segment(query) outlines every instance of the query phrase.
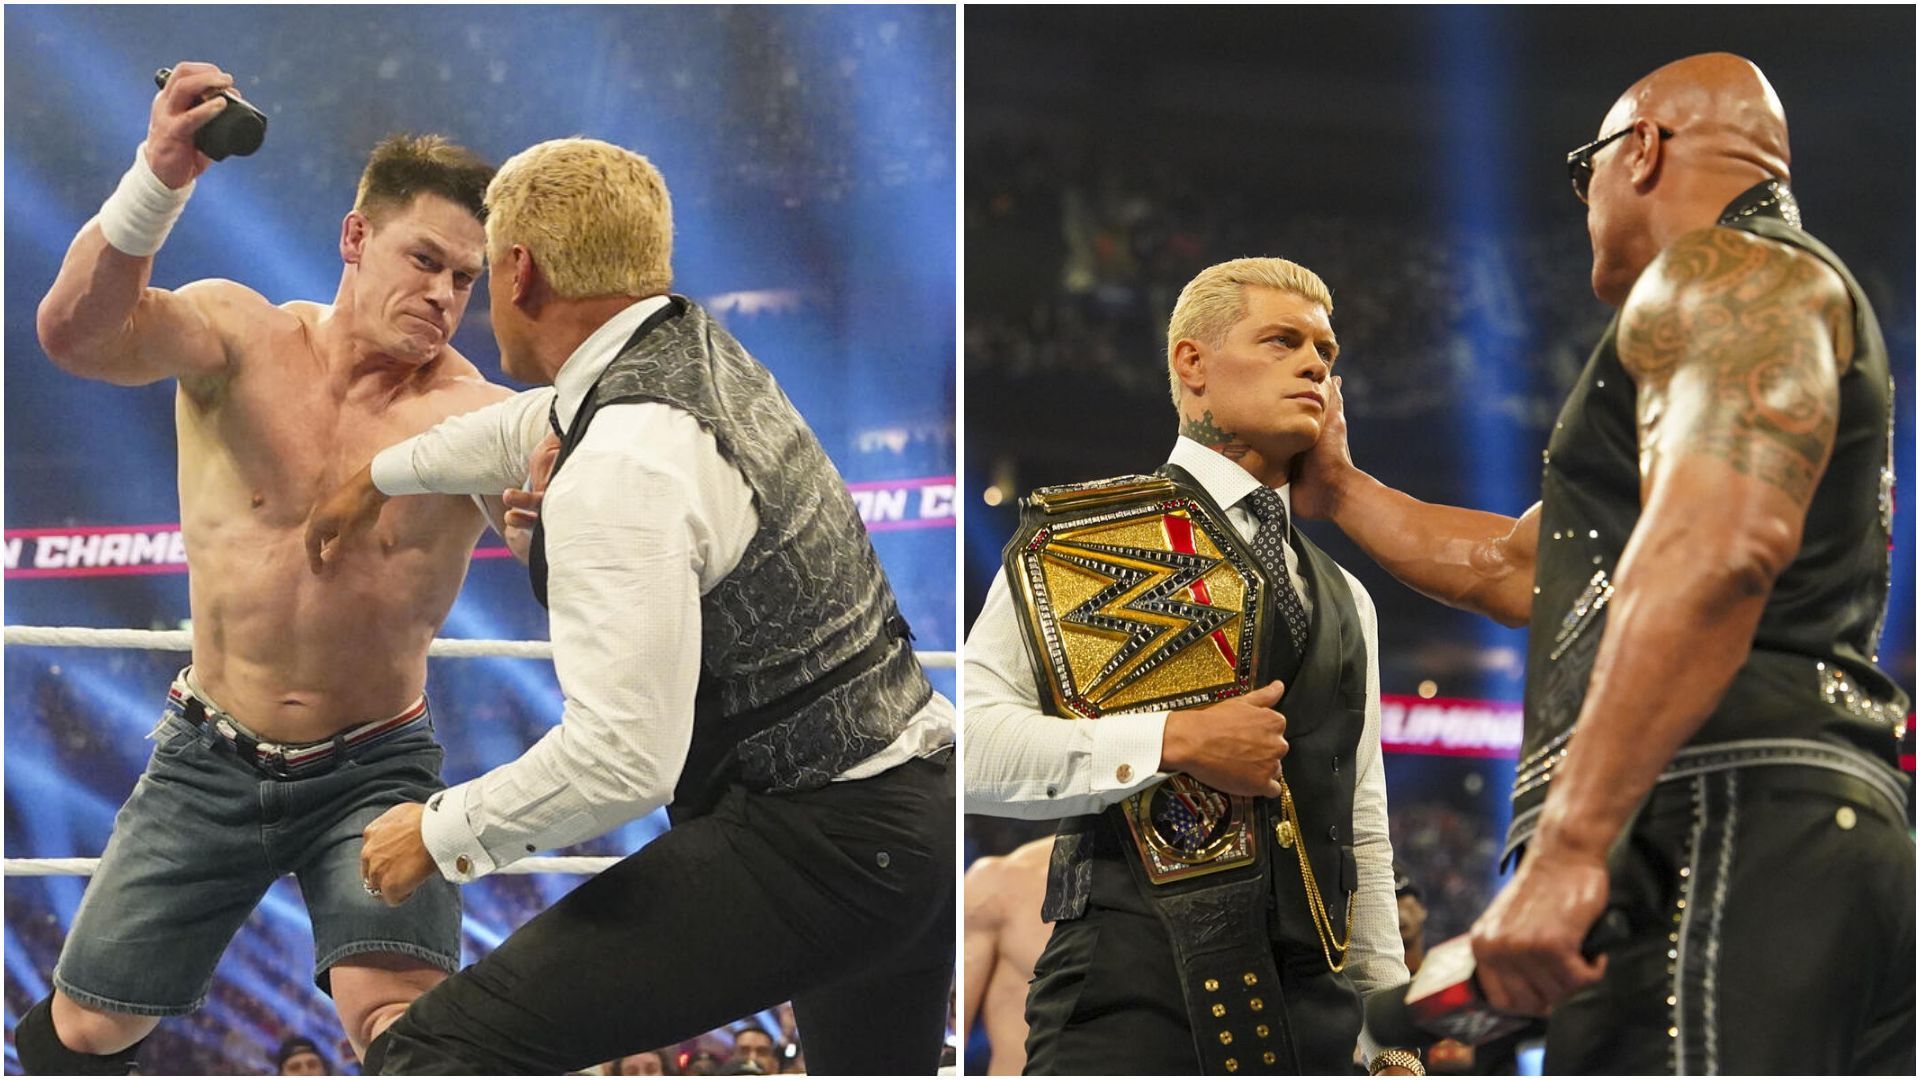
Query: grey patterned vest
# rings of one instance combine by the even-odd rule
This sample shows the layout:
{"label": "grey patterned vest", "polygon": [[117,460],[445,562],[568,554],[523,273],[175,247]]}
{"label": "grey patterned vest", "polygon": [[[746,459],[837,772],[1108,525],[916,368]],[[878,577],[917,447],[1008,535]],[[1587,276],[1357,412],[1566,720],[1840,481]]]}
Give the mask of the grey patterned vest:
{"label": "grey patterned vest", "polygon": [[[841,475],[771,374],[697,304],[674,295],[666,307],[648,318],[607,368],[564,433],[556,475],[606,405],[661,402],[695,416],[753,491],[759,527],[734,570],[701,599],[702,668],[692,747],[675,794],[675,819],[703,812],[729,781],[753,790],[783,792],[816,788],[892,743],[932,695],[881,565]],[[530,566],[536,595],[546,604],[544,528],[537,529]]]}

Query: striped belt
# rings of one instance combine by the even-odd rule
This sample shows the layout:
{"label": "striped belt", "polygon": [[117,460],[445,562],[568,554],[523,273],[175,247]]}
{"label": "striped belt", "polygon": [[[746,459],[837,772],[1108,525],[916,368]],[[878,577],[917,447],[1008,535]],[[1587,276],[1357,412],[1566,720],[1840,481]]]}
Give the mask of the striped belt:
{"label": "striped belt", "polygon": [[346,752],[408,729],[426,719],[429,707],[424,696],[397,715],[350,728],[326,740],[303,743],[277,743],[258,739],[228,715],[186,689],[182,680],[176,680],[169,690],[169,706],[194,727],[211,731],[216,737],[230,746],[242,760],[269,776],[282,780],[324,775],[346,760]]}
{"label": "striped belt", "polygon": [[[1656,780],[1657,785],[1714,772],[1772,766],[1808,767],[1846,777],[1862,786],[1864,793],[1878,798],[1889,820],[1913,825],[1908,812],[1908,780],[1894,768],[1861,751],[1811,739],[1748,739],[1681,748]],[[1518,849],[1530,841],[1544,807],[1544,801],[1513,817],[1502,854],[1502,865]],[[1550,780],[1560,759],[1553,759],[1544,776]]]}

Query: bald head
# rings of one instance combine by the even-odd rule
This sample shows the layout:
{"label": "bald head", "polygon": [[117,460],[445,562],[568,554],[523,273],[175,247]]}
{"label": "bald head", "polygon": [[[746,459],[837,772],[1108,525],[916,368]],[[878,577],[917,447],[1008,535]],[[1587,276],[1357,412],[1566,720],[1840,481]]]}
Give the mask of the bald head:
{"label": "bald head", "polygon": [[1597,297],[1610,304],[1620,305],[1641,273],[1671,241],[1690,231],[1713,225],[1734,197],[1772,176],[1790,181],[1787,126],[1780,100],[1758,68],[1748,60],[1728,53],[1706,53],[1671,62],[1640,79],[1618,98],[1601,123],[1600,137],[1624,136],[1594,153],[1587,197],[1587,224],[1594,257],[1591,280]]}
{"label": "bald head", "polygon": [[1604,135],[1640,118],[1651,119],[1685,137],[1690,146],[1675,145],[1672,150],[1683,159],[1700,159],[1702,164],[1714,158],[1752,165],[1787,180],[1790,158],[1786,119],[1780,101],[1760,69],[1750,61],[1730,53],[1704,53],[1669,63],[1640,79],[1617,100],[1602,125]]}

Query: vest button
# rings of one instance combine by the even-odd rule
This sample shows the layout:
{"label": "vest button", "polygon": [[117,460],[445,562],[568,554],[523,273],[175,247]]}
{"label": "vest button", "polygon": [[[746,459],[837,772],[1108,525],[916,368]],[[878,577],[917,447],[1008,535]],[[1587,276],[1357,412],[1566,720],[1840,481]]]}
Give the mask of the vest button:
{"label": "vest button", "polygon": [[1331,824],[1328,829],[1329,841],[1337,841],[1338,837],[1337,832],[1338,834],[1337,826]]}

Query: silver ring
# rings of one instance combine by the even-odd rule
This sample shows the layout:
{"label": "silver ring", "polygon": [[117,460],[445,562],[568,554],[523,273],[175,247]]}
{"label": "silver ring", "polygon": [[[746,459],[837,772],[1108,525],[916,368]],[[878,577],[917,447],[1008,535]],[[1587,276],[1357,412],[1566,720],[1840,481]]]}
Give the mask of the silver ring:
{"label": "silver ring", "polygon": [[381,897],[381,890],[373,885],[370,881],[363,879],[362,885],[368,895],[374,897]]}

